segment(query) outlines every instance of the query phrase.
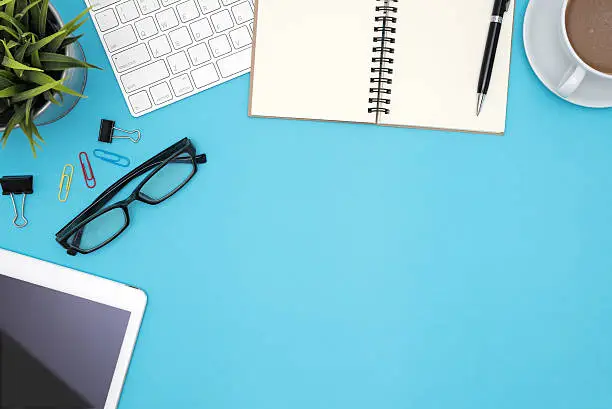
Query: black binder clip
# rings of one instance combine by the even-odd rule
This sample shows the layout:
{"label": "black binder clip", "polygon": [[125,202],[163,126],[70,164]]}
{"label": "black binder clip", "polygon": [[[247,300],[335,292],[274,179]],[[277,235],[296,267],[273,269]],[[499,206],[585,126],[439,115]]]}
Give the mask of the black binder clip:
{"label": "black binder clip", "polygon": [[[134,143],[138,143],[141,138],[141,134],[140,130],[136,130],[130,131],[115,127],[115,121],[104,119],[101,122],[98,141],[106,143],[112,143],[113,139],[128,139]],[[120,131],[124,133],[132,135],[136,135],[136,137],[128,136],[126,135],[122,136],[118,136],[114,135],[114,130]]]}
{"label": "black binder clip", "polygon": [[[12,223],[18,228],[23,228],[27,226],[29,222],[25,216],[25,209],[26,195],[33,193],[33,175],[29,175],[25,176],[7,176],[0,178],[0,184],[2,188],[2,195],[10,195],[12,202],[15,216]],[[22,194],[23,196],[21,210],[21,218],[24,222],[18,223],[19,218],[19,214],[15,199],[15,195]]]}

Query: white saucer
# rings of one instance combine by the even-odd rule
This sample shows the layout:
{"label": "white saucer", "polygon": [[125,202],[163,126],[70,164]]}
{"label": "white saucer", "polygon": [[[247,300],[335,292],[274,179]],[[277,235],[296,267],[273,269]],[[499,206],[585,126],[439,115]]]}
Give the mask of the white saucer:
{"label": "white saucer", "polygon": [[[565,73],[572,65],[572,61],[564,47],[561,37],[561,11],[564,0],[531,0],[527,8],[524,21],[524,44],[527,56],[533,70],[543,84],[552,92],[561,98],[555,90],[561,81]],[[586,78],[577,91],[565,100],[577,105],[595,108],[605,108],[612,107],[612,81],[603,79],[587,73]]]}

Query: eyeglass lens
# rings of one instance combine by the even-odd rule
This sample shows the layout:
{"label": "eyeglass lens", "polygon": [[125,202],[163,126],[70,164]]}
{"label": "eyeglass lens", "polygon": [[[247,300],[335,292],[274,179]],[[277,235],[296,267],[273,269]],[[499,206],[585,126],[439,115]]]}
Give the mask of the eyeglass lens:
{"label": "eyeglass lens", "polygon": [[122,208],[115,208],[100,215],[92,220],[69,238],[68,243],[82,250],[87,251],[93,250],[103,245],[120,233],[127,223],[127,218]]}
{"label": "eyeglass lens", "polygon": [[[170,162],[151,177],[139,192],[155,202],[161,202],[173,194],[184,185],[189,178],[194,174],[195,169],[195,165],[191,160],[185,163],[181,162]],[[188,155],[181,155],[180,158],[189,157]]]}

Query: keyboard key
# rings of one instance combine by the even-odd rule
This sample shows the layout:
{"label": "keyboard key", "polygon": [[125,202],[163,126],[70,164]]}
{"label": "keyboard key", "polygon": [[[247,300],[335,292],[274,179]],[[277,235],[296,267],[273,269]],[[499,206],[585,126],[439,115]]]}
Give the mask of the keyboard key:
{"label": "keyboard key", "polygon": [[219,60],[217,62],[220,72],[223,77],[229,77],[240,72],[250,69],[251,63],[251,49],[249,48]]}
{"label": "keyboard key", "polygon": [[181,76],[174,78],[170,81],[174,92],[177,97],[179,97],[192,91],[193,91],[193,87],[189,78],[190,77],[186,74],[181,75]]}
{"label": "keyboard key", "polygon": [[201,39],[207,38],[213,35],[213,31],[208,20],[208,18],[204,18],[193,23],[190,26],[192,33],[196,41],[203,40]]}
{"label": "keyboard key", "polygon": [[240,24],[248,21],[253,20],[254,16],[253,11],[249,3],[245,1],[244,2],[232,7],[232,12],[237,23]]}
{"label": "keyboard key", "polygon": [[161,0],[163,6],[167,6],[171,4],[177,3],[177,2],[181,0]]}
{"label": "keyboard key", "polygon": [[221,32],[233,27],[234,25],[230,14],[228,10],[224,10],[220,12],[211,16],[211,21],[216,32]]}
{"label": "keyboard key", "polygon": [[151,95],[155,104],[159,105],[169,101],[173,98],[170,88],[166,82],[163,82],[154,86],[150,89]]}
{"label": "keyboard key", "polygon": [[118,72],[123,72],[136,67],[147,62],[151,60],[151,57],[149,53],[145,44],[139,44],[134,47],[118,53],[113,55],[112,58],[114,64]]}
{"label": "keyboard key", "polygon": [[165,30],[173,28],[179,25],[178,19],[173,8],[169,8],[165,10],[156,14],[156,18],[161,30]]}
{"label": "keyboard key", "polygon": [[228,5],[236,2],[237,1],[239,0],[222,0],[224,5]]}
{"label": "keyboard key", "polygon": [[152,17],[148,17],[135,23],[136,30],[138,33],[141,39],[149,38],[153,36],[158,33],[157,27],[153,18]]}
{"label": "keyboard key", "polygon": [[221,7],[219,0],[198,0],[201,9],[204,14],[217,10]]}
{"label": "keyboard key", "polygon": [[129,101],[132,108],[135,113],[139,113],[146,110],[151,108],[152,106],[151,102],[148,95],[146,91],[143,91],[136,94],[129,96]]}
{"label": "keyboard key", "polygon": [[133,0],[131,0],[124,3],[118,4],[116,8],[120,19],[123,23],[127,23],[136,19],[140,16],[139,12]]}
{"label": "keyboard key", "polygon": [[153,84],[169,77],[170,75],[164,61],[160,60],[151,64],[135,70],[121,76],[121,81],[126,91],[131,92]]}
{"label": "keyboard key", "polygon": [[230,37],[235,48],[237,49],[251,44],[252,42],[251,36],[247,27],[244,26],[230,32]]}
{"label": "keyboard key", "polygon": [[167,60],[169,66],[173,74],[177,74],[178,73],[186,70],[190,68],[189,61],[185,52],[180,52],[168,57]]}
{"label": "keyboard key", "polygon": [[102,30],[103,32],[116,27],[119,25],[119,21],[118,21],[114,11],[112,8],[100,12],[95,15],[96,21],[101,32]]}
{"label": "keyboard key", "polygon": [[131,25],[129,25],[120,28],[114,31],[108,33],[103,36],[104,40],[110,52],[113,52],[127,46],[135,43],[138,41],[135,33]]}
{"label": "keyboard key", "polygon": [[187,22],[199,17],[199,12],[195,3],[194,0],[190,0],[180,4],[176,6],[176,8],[182,22]]}
{"label": "keyboard key", "polygon": [[205,66],[192,71],[192,77],[197,88],[203,88],[219,80],[219,77],[215,68],[213,64],[209,64]]}
{"label": "keyboard key", "polygon": [[142,13],[143,14],[147,14],[151,13],[160,9],[160,5],[158,1],[159,0],[136,0],[139,6]]}
{"label": "keyboard key", "polygon": [[149,41],[149,45],[153,54],[155,58],[168,54],[172,51],[170,43],[165,35],[156,38]]}
{"label": "keyboard key", "polygon": [[96,11],[110,5],[118,2],[120,0],[91,0],[90,5],[92,6],[92,10]]}
{"label": "keyboard key", "polygon": [[199,65],[206,62],[210,60],[211,58],[210,54],[205,43],[202,43],[188,49],[189,56],[191,60],[193,65]]}
{"label": "keyboard key", "polygon": [[217,57],[228,53],[232,51],[232,49],[226,35],[221,35],[221,36],[214,38],[209,41],[210,48],[214,56]]}
{"label": "keyboard key", "polygon": [[179,49],[191,44],[192,44],[192,40],[186,27],[182,27],[170,33],[170,38],[171,42],[175,49]]}

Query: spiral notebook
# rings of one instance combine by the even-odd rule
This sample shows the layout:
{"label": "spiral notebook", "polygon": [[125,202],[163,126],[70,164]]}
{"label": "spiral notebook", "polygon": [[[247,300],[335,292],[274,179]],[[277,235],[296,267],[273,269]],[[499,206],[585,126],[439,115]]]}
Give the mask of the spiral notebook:
{"label": "spiral notebook", "polygon": [[476,89],[494,0],[257,0],[256,5],[256,21],[249,114],[253,116],[338,121],[502,134],[505,128],[513,20],[513,6],[505,15],[490,89],[481,116],[476,116]]}

